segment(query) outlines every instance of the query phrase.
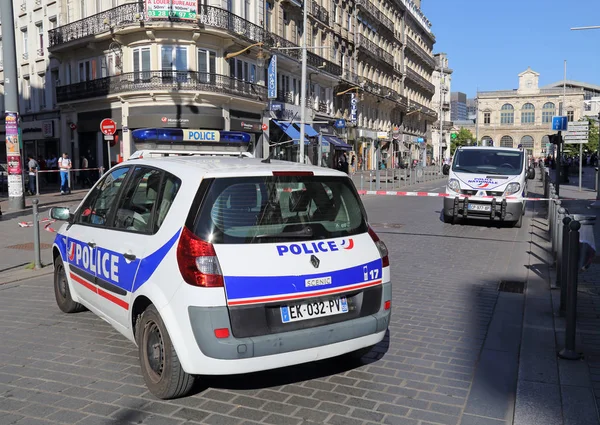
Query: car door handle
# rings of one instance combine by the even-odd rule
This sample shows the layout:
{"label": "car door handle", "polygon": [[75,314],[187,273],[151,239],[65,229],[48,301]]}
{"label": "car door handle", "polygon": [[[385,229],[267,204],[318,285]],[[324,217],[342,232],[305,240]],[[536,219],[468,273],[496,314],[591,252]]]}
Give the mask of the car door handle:
{"label": "car door handle", "polygon": [[124,253],[123,255],[125,259],[132,261],[134,261],[136,259],[136,255],[127,253]]}
{"label": "car door handle", "polygon": [[95,248],[96,247],[96,243],[92,242],[88,242],[87,245],[92,248]]}

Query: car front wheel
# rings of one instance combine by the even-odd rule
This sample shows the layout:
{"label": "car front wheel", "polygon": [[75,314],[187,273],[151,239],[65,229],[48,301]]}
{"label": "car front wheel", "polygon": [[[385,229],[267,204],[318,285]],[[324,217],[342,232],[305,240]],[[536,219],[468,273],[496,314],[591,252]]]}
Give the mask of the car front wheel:
{"label": "car front wheel", "polygon": [[56,302],[61,311],[65,313],[74,313],[83,311],[87,309],[82,304],[75,302],[72,298],[70,291],[65,268],[62,260],[59,255],[54,262],[54,289]]}
{"label": "car front wheel", "polygon": [[138,319],[136,336],[142,373],[145,383],[152,394],[161,399],[171,399],[185,396],[190,392],[196,377],[185,372],[182,367],[164,324],[158,312],[154,306],[150,305]]}

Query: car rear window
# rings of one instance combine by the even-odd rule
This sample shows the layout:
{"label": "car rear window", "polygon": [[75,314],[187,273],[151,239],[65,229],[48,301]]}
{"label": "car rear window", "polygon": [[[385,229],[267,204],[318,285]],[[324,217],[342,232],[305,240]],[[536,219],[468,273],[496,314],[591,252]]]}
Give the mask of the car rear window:
{"label": "car rear window", "polygon": [[210,180],[202,202],[194,226],[194,233],[204,240],[217,244],[262,243],[324,239],[349,236],[366,232],[367,228],[365,210],[349,178],[341,177],[317,176],[263,176],[265,177],[223,178]]}

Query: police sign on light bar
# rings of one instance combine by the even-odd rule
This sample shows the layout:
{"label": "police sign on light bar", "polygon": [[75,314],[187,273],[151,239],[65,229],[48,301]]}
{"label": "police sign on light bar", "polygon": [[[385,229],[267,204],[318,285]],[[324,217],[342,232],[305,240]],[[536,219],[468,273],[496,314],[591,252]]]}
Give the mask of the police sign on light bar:
{"label": "police sign on light bar", "polygon": [[218,142],[220,139],[220,132],[216,130],[205,130],[187,129],[183,129],[183,141],[188,141],[211,142]]}

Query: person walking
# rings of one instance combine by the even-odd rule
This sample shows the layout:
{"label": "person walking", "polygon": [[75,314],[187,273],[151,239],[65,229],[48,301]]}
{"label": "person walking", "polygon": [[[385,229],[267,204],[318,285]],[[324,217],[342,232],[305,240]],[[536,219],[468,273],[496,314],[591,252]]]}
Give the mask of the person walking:
{"label": "person walking", "polygon": [[71,161],[66,151],[58,161],[58,166],[60,170],[61,186],[61,195],[68,193],[70,194],[70,190],[68,182],[68,177],[69,171],[72,167]]}
{"label": "person walking", "polygon": [[38,163],[32,155],[28,155],[28,167],[29,181],[29,185],[28,189],[29,195],[36,195],[36,170],[39,170],[40,167]]}

